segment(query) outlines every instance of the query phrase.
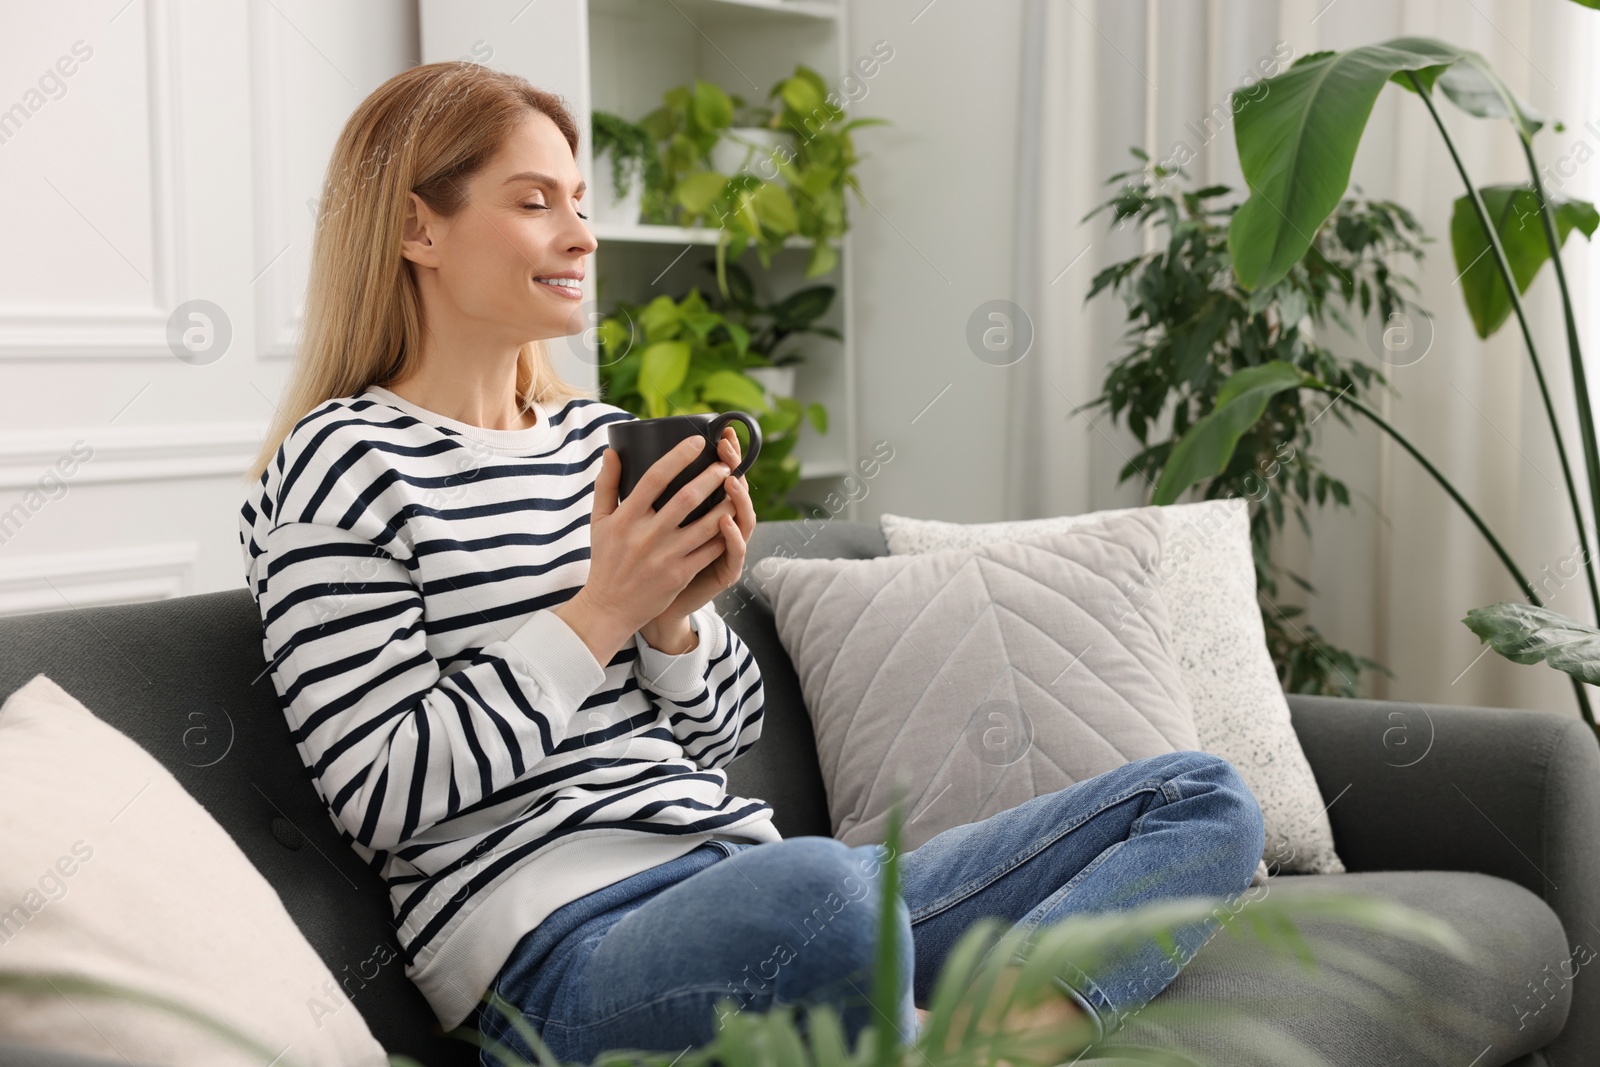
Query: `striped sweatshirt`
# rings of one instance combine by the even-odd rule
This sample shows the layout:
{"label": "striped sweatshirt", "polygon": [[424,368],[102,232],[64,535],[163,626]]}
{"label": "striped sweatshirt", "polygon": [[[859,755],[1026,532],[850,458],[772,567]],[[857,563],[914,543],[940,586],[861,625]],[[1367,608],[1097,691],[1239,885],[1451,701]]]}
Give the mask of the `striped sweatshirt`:
{"label": "striped sweatshirt", "polygon": [[689,617],[698,644],[678,656],[653,649],[638,634],[604,665],[553,610],[583,587],[589,573],[592,493],[611,423],[635,416],[610,404],[582,399],[539,405],[536,427],[489,430],[432,413],[378,386],[326,402],[295,425],[242,508],[240,533],[248,584],[263,619],[263,652],[295,745],[339,833],[388,885],[403,965],[447,1029],[465,1021],[521,937],[565,903],[687,852],[715,836],[760,842],[779,840],[767,803],[728,795],[724,767],[758,739],[764,702],[761,676],[750,651],[709,603]]}

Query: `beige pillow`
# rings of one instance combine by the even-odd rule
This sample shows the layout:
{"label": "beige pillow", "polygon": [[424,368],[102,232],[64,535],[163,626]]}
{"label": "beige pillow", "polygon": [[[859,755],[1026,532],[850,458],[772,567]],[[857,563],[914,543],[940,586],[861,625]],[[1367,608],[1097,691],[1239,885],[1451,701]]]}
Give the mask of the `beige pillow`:
{"label": "beige pillow", "polygon": [[[122,985],[177,1001],[234,1027],[281,1057],[274,1065],[386,1065],[386,1055],[333,976],[297,928],[274,891],[223,829],[157,760],[41,673],[0,706],[0,967],[0,973],[54,971]],[[148,1006],[78,993],[0,994],[0,1037],[22,1044],[137,1064],[213,1067],[267,1063],[184,1019]]]}
{"label": "beige pillow", "polygon": [[793,662],[812,723],[835,836],[851,845],[881,841],[896,793],[904,796],[902,841],[912,849],[944,829],[975,821],[1142,757],[1199,748],[1189,704],[1173,657],[1167,612],[1151,575],[1161,552],[1165,524],[1159,512],[1145,512],[1042,537],[918,555],[863,559],[766,559],[752,569],[751,581],[772,602],[777,634]]}

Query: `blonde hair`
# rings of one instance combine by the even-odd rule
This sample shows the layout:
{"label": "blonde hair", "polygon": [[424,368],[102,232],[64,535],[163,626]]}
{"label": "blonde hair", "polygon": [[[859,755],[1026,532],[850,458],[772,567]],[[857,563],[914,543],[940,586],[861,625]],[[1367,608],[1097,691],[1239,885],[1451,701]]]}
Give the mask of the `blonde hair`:
{"label": "blonde hair", "polygon": [[[363,101],[345,124],[331,155],[316,220],[303,329],[284,394],[247,479],[259,480],[295,424],[326,401],[406,378],[416,367],[422,334],[421,302],[411,265],[399,252],[409,193],[414,192],[437,213],[450,218],[466,204],[463,185],[495,155],[511,131],[533,111],[551,118],[576,154],[580,131],[560,98],[516,76],[464,61],[419,65],[389,79]],[[578,398],[597,399],[596,394],[569,384],[555,372],[543,340],[525,343],[518,354],[516,388],[520,406]]]}

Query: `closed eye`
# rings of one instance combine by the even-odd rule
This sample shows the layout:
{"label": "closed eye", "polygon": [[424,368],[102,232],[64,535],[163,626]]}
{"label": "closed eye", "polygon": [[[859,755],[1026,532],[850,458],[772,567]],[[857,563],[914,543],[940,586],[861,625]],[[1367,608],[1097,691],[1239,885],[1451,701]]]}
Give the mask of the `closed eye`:
{"label": "closed eye", "polygon": [[[549,210],[548,205],[537,203],[522,204],[525,209],[538,209]],[[579,218],[587,221],[589,216],[581,212],[576,212]]]}

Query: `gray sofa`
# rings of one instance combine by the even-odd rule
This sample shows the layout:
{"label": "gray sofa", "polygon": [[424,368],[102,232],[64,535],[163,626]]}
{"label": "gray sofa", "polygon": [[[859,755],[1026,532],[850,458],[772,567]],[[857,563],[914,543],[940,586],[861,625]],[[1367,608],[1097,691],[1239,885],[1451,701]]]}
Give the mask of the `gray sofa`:
{"label": "gray sofa", "polygon": [[[1306,927],[1313,949],[1359,949],[1418,979],[1440,1010],[1376,1011],[1261,972],[1258,945],[1225,936],[1212,941],[1161,997],[1191,1010],[1167,1032],[1133,1021],[1125,1033],[1152,1044],[1180,1043],[1206,1061],[1231,1065],[1254,1062],[1239,1049],[1241,1027],[1224,1019],[1223,1007],[1265,1021],[1337,1064],[1576,1065],[1600,1062],[1600,967],[1584,966],[1600,944],[1600,746],[1579,720],[1552,713],[1400,704],[1294,696],[1289,699],[1295,727],[1327,801],[1337,846],[1351,874],[1330,876],[1277,876],[1268,891],[1289,894],[1332,885],[1397,900],[1450,920],[1483,954],[1487,966],[1474,970],[1408,943],[1330,927]],[[154,754],[223,825],[270,883],[385,1047],[436,1067],[476,1064],[475,1047],[439,1034],[429,1006],[395,963],[365,977],[357,966],[394,941],[385,889],[338,839],[291,745],[261,658],[259,618],[243,589],[155,603],[0,619],[0,697],[42,671]],[[718,598],[718,608],[754,652],[764,677],[767,709],[763,740],[729,770],[734,790],[771,800],[785,835],[829,833],[824,790],[796,677],[762,599],[741,583]],[[835,521],[761,524],[746,568],[766,555],[866,558],[887,551],[876,525]],[[1431,722],[1429,755],[1403,767],[1383,741],[1396,713]],[[56,1067],[87,1063],[0,1045],[0,1063]],[[198,757],[192,726],[207,723],[206,744],[229,745],[225,758]],[[1265,1062],[1294,1062],[1283,1052]]]}

